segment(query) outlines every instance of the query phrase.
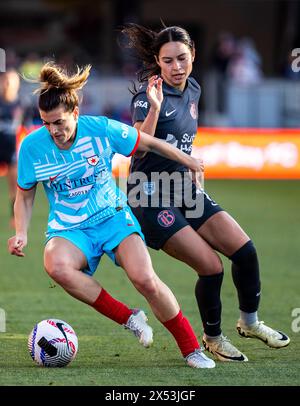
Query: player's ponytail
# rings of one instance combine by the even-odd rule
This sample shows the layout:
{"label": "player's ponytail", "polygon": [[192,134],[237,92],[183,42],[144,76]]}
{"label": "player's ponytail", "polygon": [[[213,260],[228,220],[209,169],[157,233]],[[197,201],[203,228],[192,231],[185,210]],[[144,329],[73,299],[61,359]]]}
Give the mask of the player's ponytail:
{"label": "player's ponytail", "polygon": [[38,100],[39,109],[43,111],[48,112],[56,108],[61,105],[65,106],[66,111],[73,111],[75,107],[79,105],[79,101],[78,90],[82,89],[86,83],[91,69],[91,65],[89,65],[84,68],[77,67],[77,72],[70,76],[65,70],[51,62],[47,62],[41,69],[39,79],[40,87],[36,90],[39,94],[39,102]]}
{"label": "player's ponytail", "polygon": [[125,25],[121,32],[130,39],[129,40],[125,47],[134,49],[137,57],[143,63],[143,67],[137,72],[138,81],[142,82],[148,79],[151,75],[159,74],[160,70],[156,62],[155,57],[156,53],[155,52],[154,45],[158,37],[158,33],[140,25],[132,23]]}

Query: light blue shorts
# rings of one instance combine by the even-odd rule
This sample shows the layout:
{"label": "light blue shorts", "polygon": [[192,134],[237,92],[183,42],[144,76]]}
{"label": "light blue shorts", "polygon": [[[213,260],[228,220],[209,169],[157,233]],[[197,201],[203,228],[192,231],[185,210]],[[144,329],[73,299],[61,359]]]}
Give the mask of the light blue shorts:
{"label": "light blue shorts", "polygon": [[129,207],[125,207],[115,215],[107,219],[100,223],[95,223],[84,228],[80,228],[68,230],[58,231],[47,235],[46,243],[51,239],[55,237],[63,238],[68,240],[81,250],[87,259],[88,268],[81,271],[91,276],[95,272],[102,256],[105,253],[118,265],[115,258],[114,249],[128,236],[134,233],[139,234],[144,241],[144,236],[141,230],[139,223]]}

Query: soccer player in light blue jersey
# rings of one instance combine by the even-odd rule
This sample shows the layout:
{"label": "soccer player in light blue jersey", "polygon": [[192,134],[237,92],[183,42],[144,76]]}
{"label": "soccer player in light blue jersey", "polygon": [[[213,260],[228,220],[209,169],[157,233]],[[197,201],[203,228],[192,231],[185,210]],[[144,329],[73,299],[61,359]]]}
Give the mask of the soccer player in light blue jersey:
{"label": "soccer player in light blue jersey", "polygon": [[27,244],[27,235],[37,183],[42,183],[49,202],[49,214],[44,257],[44,265],[47,273],[73,297],[93,307],[99,312],[132,331],[146,348],[152,344],[152,330],[143,311],[132,309],[115,299],[92,277],[104,252],[124,269],[134,286],[147,300],[157,318],[173,335],[188,365],[195,368],[213,368],[216,364],[203,353],[189,321],[184,317],[173,293],[158,277],[154,271],[139,224],[127,204],[125,195],[117,188],[112,177],[112,158],[116,152],[128,156],[133,155],[135,151],[154,152],[187,166],[195,178],[202,169],[202,161],[193,158],[170,145],[124,124],[104,117],[80,116],[77,90],[83,87],[89,75],[90,65],[71,76],[55,64],[48,63],[40,70],[39,109],[44,126],[28,135],[21,145],[18,168],[18,188],[15,207],[16,234],[7,241],[10,254],[22,257],[24,248]]}

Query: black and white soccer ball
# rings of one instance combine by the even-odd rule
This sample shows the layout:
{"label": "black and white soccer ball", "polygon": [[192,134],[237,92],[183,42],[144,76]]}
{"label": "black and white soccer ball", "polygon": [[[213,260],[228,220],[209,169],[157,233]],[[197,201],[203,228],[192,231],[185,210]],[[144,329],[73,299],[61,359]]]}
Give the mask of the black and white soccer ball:
{"label": "black and white soccer ball", "polygon": [[76,356],[78,349],[78,340],[75,331],[70,325],[63,321],[58,319],[48,319],[40,322],[35,325],[28,338],[28,347],[31,357],[38,365],[46,367],[63,367],[69,364]]}

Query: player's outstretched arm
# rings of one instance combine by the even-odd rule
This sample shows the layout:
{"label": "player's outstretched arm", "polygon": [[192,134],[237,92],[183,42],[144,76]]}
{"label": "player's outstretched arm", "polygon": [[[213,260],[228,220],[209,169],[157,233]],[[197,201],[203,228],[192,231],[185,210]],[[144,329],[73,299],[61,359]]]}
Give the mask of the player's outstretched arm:
{"label": "player's outstretched arm", "polygon": [[204,169],[203,160],[194,158],[187,154],[183,152],[179,149],[171,145],[164,141],[158,139],[147,134],[143,132],[140,132],[140,141],[137,149],[138,151],[153,152],[166,158],[177,162],[185,166],[191,170],[193,179],[195,181],[197,181],[198,176]]}
{"label": "player's outstretched arm", "polygon": [[36,188],[35,187],[29,190],[22,190],[18,188],[14,208],[15,223],[16,231],[15,236],[11,237],[8,241],[8,250],[10,254],[22,257],[24,256],[23,249],[27,244],[27,232],[31,217]]}

